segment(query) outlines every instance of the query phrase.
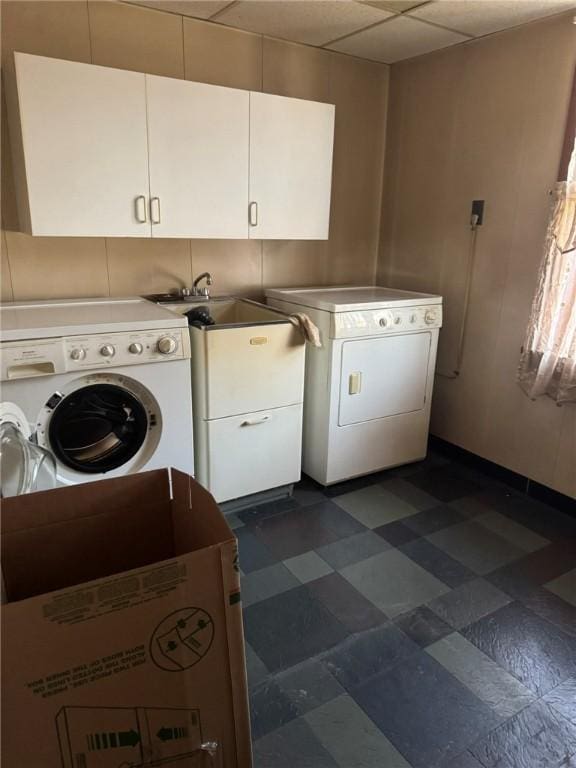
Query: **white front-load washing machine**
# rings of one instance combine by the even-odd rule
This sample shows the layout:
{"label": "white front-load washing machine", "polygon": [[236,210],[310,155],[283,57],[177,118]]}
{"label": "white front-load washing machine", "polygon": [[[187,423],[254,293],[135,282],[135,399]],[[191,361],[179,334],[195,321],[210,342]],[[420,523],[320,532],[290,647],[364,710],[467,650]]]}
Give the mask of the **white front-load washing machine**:
{"label": "white front-load washing machine", "polygon": [[141,298],[116,299],[92,299],[7,303],[0,307],[0,351],[3,413],[16,422],[26,422],[33,441],[50,453],[55,461],[58,484],[68,485],[169,466],[194,474],[189,334],[186,319]]}

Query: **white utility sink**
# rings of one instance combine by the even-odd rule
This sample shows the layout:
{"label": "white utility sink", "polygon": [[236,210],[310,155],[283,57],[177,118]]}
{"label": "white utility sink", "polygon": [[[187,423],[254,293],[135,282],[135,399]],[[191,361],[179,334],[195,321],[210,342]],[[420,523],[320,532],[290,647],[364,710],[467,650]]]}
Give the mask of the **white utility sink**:
{"label": "white utility sink", "polygon": [[184,300],[169,299],[163,306],[182,315],[195,308],[205,309],[215,321],[213,325],[190,326],[196,479],[212,493],[218,502],[232,501],[273,489],[288,488],[300,479],[305,349],[304,337],[284,313],[254,301],[232,297],[218,298],[188,297]]}

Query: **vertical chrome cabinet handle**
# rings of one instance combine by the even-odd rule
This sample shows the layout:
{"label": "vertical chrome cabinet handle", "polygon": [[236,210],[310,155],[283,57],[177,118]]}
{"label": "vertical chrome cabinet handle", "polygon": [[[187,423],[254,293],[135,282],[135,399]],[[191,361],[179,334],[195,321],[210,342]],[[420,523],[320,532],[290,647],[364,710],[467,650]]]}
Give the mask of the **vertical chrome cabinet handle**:
{"label": "vertical chrome cabinet handle", "polygon": [[249,224],[254,227],[258,225],[258,202],[251,202],[249,205]]}
{"label": "vertical chrome cabinet handle", "polygon": [[147,223],[146,197],[144,195],[140,195],[135,198],[135,213],[136,219],[138,223]]}
{"label": "vertical chrome cabinet handle", "polygon": [[154,224],[160,224],[161,222],[160,201],[159,197],[151,197],[150,202],[150,210],[151,222]]}

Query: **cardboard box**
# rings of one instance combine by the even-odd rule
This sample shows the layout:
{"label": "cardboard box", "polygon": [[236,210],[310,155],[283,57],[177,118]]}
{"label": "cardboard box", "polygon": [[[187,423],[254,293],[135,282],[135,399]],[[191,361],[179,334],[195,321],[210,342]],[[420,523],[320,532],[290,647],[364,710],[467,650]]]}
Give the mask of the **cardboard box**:
{"label": "cardboard box", "polygon": [[251,762],[250,737],[236,540],[212,497],[189,476],[174,470],[160,470],[4,500],[2,507],[2,561],[8,603],[2,606],[2,768],[144,768],[149,766],[250,768]]}

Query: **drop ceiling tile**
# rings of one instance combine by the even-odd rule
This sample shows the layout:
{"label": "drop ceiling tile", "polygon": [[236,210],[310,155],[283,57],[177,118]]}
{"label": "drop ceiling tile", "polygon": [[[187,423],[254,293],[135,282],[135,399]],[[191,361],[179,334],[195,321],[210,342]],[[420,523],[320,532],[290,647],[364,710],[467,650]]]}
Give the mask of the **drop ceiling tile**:
{"label": "drop ceiling tile", "polygon": [[235,4],[218,16],[218,22],[250,31],[311,45],[322,45],[394,15],[391,12],[348,0],[247,0]]}
{"label": "drop ceiling tile", "polygon": [[430,0],[360,0],[368,5],[378,8],[392,11],[396,13],[403,13],[406,11],[421,5]]}
{"label": "drop ceiling tile", "polygon": [[230,4],[230,0],[130,0],[131,3],[156,9],[176,13],[195,18],[204,19],[208,19],[215,14]]}
{"label": "drop ceiling tile", "polygon": [[474,36],[481,36],[560,12],[576,8],[576,2],[572,0],[440,0],[420,6],[410,11],[410,16],[435,23]]}
{"label": "drop ceiling tile", "polygon": [[403,15],[395,17],[384,23],[353,35],[328,47],[333,50],[385,63],[392,63],[426,53],[468,40],[469,38],[461,34],[423,23]]}

